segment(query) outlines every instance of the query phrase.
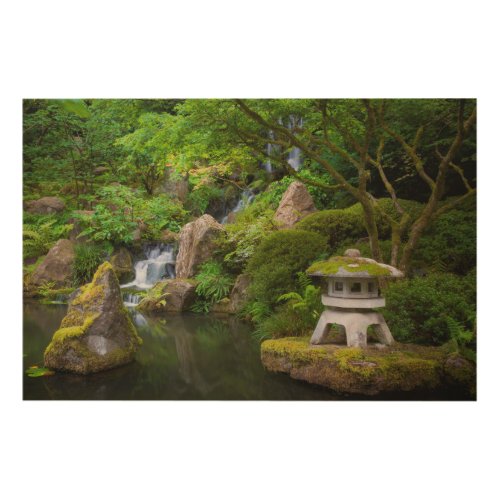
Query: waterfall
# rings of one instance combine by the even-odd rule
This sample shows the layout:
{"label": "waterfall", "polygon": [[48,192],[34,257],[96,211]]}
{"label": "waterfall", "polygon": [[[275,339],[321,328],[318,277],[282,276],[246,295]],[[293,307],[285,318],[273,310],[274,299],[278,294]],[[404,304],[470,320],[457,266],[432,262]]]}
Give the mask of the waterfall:
{"label": "waterfall", "polygon": [[[287,158],[288,163],[296,172],[300,169],[302,162],[301,152],[300,148],[294,146],[288,153]],[[266,161],[264,164],[264,168],[268,174],[274,171],[271,161],[269,157],[280,152],[280,147],[271,143],[266,143]],[[303,125],[303,121],[302,117],[294,115],[290,115],[286,124],[286,127],[293,132],[297,128],[301,129]],[[269,130],[268,134],[269,140],[274,140],[275,136],[273,131]],[[279,118],[278,123],[283,126],[283,121]]]}
{"label": "waterfall", "polygon": [[221,224],[227,224],[228,218],[231,213],[235,214],[239,212],[251,204],[255,198],[255,194],[249,189],[245,189],[242,193],[237,203],[233,208],[228,211],[220,221]]}
{"label": "waterfall", "polygon": [[170,244],[156,244],[145,249],[146,259],[136,262],[134,266],[135,272],[135,278],[132,282],[122,285],[121,288],[136,287],[142,289],[151,288],[153,285],[164,277],[175,278],[175,253],[174,245]]}
{"label": "waterfall", "polygon": [[130,307],[136,307],[143,297],[141,295],[132,293],[124,293],[123,296],[123,302],[125,306]]}
{"label": "waterfall", "polygon": [[[288,158],[287,161],[292,168],[296,171],[298,171],[300,167],[302,162],[301,157],[301,150],[297,147],[293,147],[288,154]],[[288,124],[287,128],[293,132],[296,127],[302,128],[303,124],[303,120],[302,117],[297,117],[293,115],[290,115]]]}

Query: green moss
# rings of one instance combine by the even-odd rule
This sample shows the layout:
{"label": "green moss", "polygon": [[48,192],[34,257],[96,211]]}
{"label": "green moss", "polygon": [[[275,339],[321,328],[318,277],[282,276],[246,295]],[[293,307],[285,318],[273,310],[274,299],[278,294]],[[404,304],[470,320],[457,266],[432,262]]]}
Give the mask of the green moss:
{"label": "green moss", "polygon": [[70,326],[64,326],[64,320],[66,320],[66,316],[61,324],[61,328],[56,331],[53,336],[52,340],[45,350],[45,354],[49,353],[52,348],[70,338],[82,336],[88,329],[99,315],[100,314],[95,314],[87,317],[83,322],[83,324],[79,324]]}
{"label": "green moss", "polygon": [[313,362],[322,359],[333,359],[324,348],[317,346],[311,346],[309,343],[309,337],[289,337],[281,339],[267,340],[261,344],[261,352],[279,355],[286,355],[294,363],[300,363]]}
{"label": "green moss", "polygon": [[432,390],[449,386],[460,387],[466,391],[475,383],[475,367],[463,359],[450,361],[444,349],[411,345],[396,344],[381,350],[375,347],[357,348],[329,344],[317,346],[309,345],[309,337],[287,338],[263,341],[261,345],[261,356],[266,367],[271,370],[288,372],[295,377],[323,385],[342,392],[373,394],[386,391],[409,391],[417,389]]}
{"label": "green moss", "polygon": [[[325,275],[333,275],[339,272],[340,268],[341,268],[347,272],[354,273],[360,273],[365,272],[372,276],[386,276],[391,274],[390,270],[376,263],[364,262],[356,258],[352,258],[343,256],[336,256],[324,261],[314,262],[307,270],[307,273],[311,274],[316,273],[321,273]],[[355,265],[357,267],[348,267]]]}

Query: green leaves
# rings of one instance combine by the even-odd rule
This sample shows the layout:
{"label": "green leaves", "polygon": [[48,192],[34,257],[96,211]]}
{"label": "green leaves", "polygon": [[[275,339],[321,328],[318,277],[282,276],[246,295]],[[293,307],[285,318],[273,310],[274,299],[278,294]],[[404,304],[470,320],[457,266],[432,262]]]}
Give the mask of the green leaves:
{"label": "green leaves", "polygon": [[58,105],[62,108],[68,112],[75,114],[82,118],[87,118],[91,117],[90,112],[85,103],[82,99],[58,99],[56,100],[51,100],[51,102]]}
{"label": "green leaves", "polygon": [[35,365],[28,368],[25,373],[30,377],[34,378],[38,377],[49,376],[54,375],[55,372],[47,368]]}
{"label": "green leaves", "polygon": [[208,312],[212,304],[218,302],[229,294],[233,285],[233,278],[224,273],[221,264],[210,261],[203,264],[195,278],[198,283],[196,290],[199,299],[193,308],[194,312]]}

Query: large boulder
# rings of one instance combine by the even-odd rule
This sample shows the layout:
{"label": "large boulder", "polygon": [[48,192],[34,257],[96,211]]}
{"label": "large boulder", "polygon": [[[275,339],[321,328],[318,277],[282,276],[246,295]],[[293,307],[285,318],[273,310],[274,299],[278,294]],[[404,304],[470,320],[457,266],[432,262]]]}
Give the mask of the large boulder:
{"label": "large boulder", "polygon": [[25,206],[25,210],[31,213],[38,214],[53,214],[62,212],[65,208],[65,202],[61,198],[55,197],[43,197],[37,200],[26,201]]}
{"label": "large boulder", "polygon": [[45,283],[53,282],[55,288],[62,288],[71,285],[72,280],[73,266],[75,258],[74,243],[67,239],[61,239],[51,249],[38,267],[36,268],[31,276],[31,284],[35,286],[39,286]]}
{"label": "large boulder", "polygon": [[138,311],[156,312],[179,313],[190,309],[196,299],[196,283],[192,280],[175,278],[177,279],[171,279],[159,281],[140,302],[137,307]]}
{"label": "large boulder", "polygon": [[212,216],[206,214],[195,220],[185,225],[182,229],[179,236],[179,249],[176,261],[176,276],[179,278],[189,278],[195,275],[200,265],[211,258],[216,245],[215,239],[224,229],[222,225],[215,220]]}
{"label": "large boulder", "polygon": [[127,249],[123,247],[121,247],[114,251],[111,257],[110,262],[117,277],[120,283],[125,283],[129,282],[133,280],[135,276],[135,272],[131,255]]}
{"label": "large boulder", "polygon": [[45,367],[82,374],[92,373],[112,368],[130,362],[142,341],[138,335],[124,306],[118,281],[110,263],[106,262],[99,267],[94,276],[92,282],[78,289],[70,298],[67,315],[63,318],[60,328],[54,334],[51,342],[45,350],[44,359]]}
{"label": "large boulder", "polygon": [[306,187],[302,182],[294,181],[288,188],[283,195],[277,210],[276,210],[274,218],[281,228],[289,228],[306,216],[316,211],[316,208],[313,200]]}

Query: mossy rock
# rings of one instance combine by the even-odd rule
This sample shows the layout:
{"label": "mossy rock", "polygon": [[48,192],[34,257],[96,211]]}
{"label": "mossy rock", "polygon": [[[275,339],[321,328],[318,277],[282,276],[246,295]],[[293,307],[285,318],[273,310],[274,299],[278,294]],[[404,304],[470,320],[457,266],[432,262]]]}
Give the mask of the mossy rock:
{"label": "mossy rock", "polygon": [[468,398],[474,397],[475,393],[476,374],[475,365],[454,354],[452,363],[446,350],[436,347],[426,347],[407,344],[397,344],[381,349],[375,346],[362,349],[330,344],[324,345],[309,345],[310,337],[289,337],[281,339],[267,340],[261,344],[261,360],[268,371],[288,373],[292,378],[327,387],[340,393],[374,396],[382,394],[407,393],[414,391],[423,392],[442,392],[448,389],[454,393],[458,391]]}
{"label": "mossy rock", "polygon": [[45,367],[57,370],[85,374],[101,371],[130,362],[142,341],[138,335],[123,304],[118,281],[110,263],[106,262],[97,269],[91,283],[84,285],[71,295],[67,314],[63,319],[59,329],[54,334],[51,342],[45,350],[44,361]]}
{"label": "mossy rock", "polygon": [[189,310],[196,300],[196,281],[192,279],[186,279],[176,278],[159,281],[149,290],[144,298],[138,303],[137,310],[144,312],[157,312],[178,313]]}

